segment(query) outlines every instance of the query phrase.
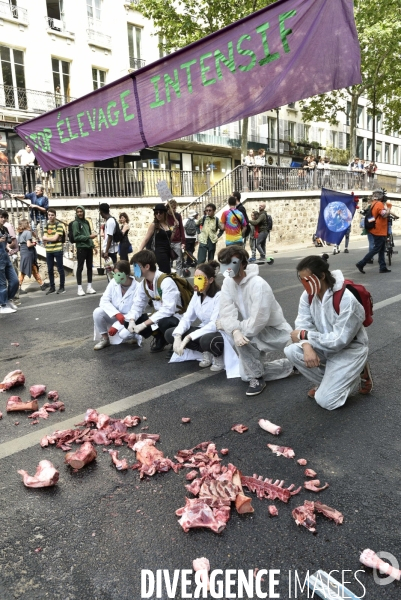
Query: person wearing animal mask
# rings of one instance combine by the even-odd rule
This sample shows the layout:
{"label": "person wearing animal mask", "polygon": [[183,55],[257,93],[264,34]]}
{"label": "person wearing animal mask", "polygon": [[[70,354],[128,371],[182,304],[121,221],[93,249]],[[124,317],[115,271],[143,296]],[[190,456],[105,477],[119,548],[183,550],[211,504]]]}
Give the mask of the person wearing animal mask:
{"label": "person wearing animal mask", "polygon": [[308,393],[308,397],[314,398],[321,407],[332,410],[342,406],[350,395],[358,392],[366,395],[372,390],[373,384],[368,359],[368,338],[363,324],[366,318],[365,309],[346,285],[341,270],[329,271],[328,254],[321,256],[309,256],[301,260],[297,266],[298,279],[304,290],[299,302],[298,315],[295,321],[295,328],[291,334],[292,344],[284,349],[286,356],[298,371],[315,385]]}
{"label": "person wearing animal mask", "polygon": [[261,393],[266,386],[266,381],[284,378],[294,372],[289,360],[284,358],[265,363],[265,353],[281,350],[290,342],[291,327],[287,322],[270,286],[259,274],[259,267],[254,264],[248,264],[249,255],[244,248],[233,245],[221,250],[217,256],[221,265],[220,270],[225,277],[220,296],[220,316],[216,326],[232,338],[239,356],[239,371],[242,380],[250,383],[245,395],[253,396]]}

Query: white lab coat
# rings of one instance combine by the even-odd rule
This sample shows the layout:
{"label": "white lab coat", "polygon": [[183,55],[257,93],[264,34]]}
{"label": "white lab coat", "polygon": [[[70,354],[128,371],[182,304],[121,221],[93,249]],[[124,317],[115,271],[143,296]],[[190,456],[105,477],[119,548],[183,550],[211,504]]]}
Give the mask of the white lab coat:
{"label": "white lab coat", "polygon": [[[220,300],[220,321],[225,332],[232,338],[232,332],[237,329],[250,340],[250,346],[254,347],[261,353],[266,353],[277,350],[283,350],[290,339],[291,326],[286,322],[281,308],[276,300],[270,285],[258,275],[260,268],[256,265],[247,265],[246,276],[238,285],[233,278],[226,277],[223,283]],[[292,366],[287,359],[280,359],[276,361],[266,362],[261,354],[259,361],[263,366],[263,376],[265,380],[272,380],[287,377],[292,371]],[[244,363],[245,359],[241,357],[249,348],[243,347],[239,350],[240,354],[240,372],[242,380],[248,380],[252,378]],[[254,359],[248,363],[250,368],[251,362],[254,363]]]}
{"label": "white lab coat", "polygon": [[[155,325],[161,318],[174,316],[180,320],[183,316],[178,312],[181,304],[181,296],[178,288],[171,277],[166,277],[162,282],[161,287],[161,295],[159,298],[158,285],[157,283],[159,278],[163,273],[157,269],[153,283],[153,290],[150,290],[146,280],[141,281],[138,285],[137,290],[133,304],[127,315],[127,320],[133,319],[135,322],[146,310],[150,296],[153,300],[153,304],[155,311],[150,318]],[[145,285],[149,296],[146,294],[144,286]]]}
{"label": "white lab coat", "polygon": [[[113,278],[108,285],[100,300],[99,306],[110,319],[110,325],[116,328],[119,332],[114,336],[109,336],[110,343],[114,345],[122,343],[127,338],[133,337],[127,330],[126,328],[117,321],[113,322],[112,319],[117,313],[121,313],[126,316],[132,306],[136,292],[139,285],[134,278],[131,285],[123,297],[121,286]],[[94,339],[96,340],[100,339],[100,334],[95,323],[94,332]]]}
{"label": "white lab coat", "polygon": [[[197,320],[201,321],[197,330],[191,333],[191,338],[194,340],[199,338],[208,333],[217,332],[216,321],[219,317],[220,291],[212,298],[207,295],[201,303],[201,297],[195,292],[186,311],[183,316],[180,322],[174,331],[174,335],[183,335],[193,324]],[[227,378],[232,378],[239,377],[239,364],[238,357],[234,349],[232,339],[225,332],[221,331],[224,341],[224,361]],[[174,353],[170,361],[171,363],[192,360],[202,360],[202,353],[194,350],[186,349],[181,357]]]}
{"label": "white lab coat", "polygon": [[307,293],[303,293],[300,299],[298,314],[295,323],[295,329],[307,330],[309,343],[320,357],[321,363],[319,367],[310,369],[304,365],[302,345],[298,343],[292,344],[285,349],[285,354],[298,370],[308,379],[320,387],[315,394],[316,401],[323,407],[332,410],[344,404],[348,396],[359,390],[360,376],[368,357],[368,336],[362,323],[365,319],[365,312],[362,306],[349,290],[345,290],[341,300],[339,315],[335,311],[333,303],[333,293],[341,289],[344,282],[344,277],[340,269],[331,273],[336,280],[333,290],[327,290],[324,295],[322,301],[315,295],[310,305]]}

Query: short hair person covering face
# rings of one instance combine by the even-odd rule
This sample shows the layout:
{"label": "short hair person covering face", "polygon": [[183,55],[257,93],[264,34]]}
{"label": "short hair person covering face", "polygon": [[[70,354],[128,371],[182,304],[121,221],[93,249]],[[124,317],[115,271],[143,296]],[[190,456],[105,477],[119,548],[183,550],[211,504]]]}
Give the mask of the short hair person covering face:
{"label": "short hair person covering face", "polygon": [[153,251],[147,250],[143,250],[134,254],[131,260],[131,264],[139,264],[143,266],[143,267],[149,264],[149,270],[153,272],[157,271],[156,260],[156,256]]}

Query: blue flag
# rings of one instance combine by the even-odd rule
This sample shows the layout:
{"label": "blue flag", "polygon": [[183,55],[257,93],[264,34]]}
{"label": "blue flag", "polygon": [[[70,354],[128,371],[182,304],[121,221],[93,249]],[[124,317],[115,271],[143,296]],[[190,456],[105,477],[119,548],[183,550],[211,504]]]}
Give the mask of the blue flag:
{"label": "blue flag", "polygon": [[351,225],[356,208],[357,203],[357,199],[354,195],[343,193],[336,191],[322,188],[321,192],[320,211],[317,228],[316,236],[327,243],[336,244],[340,244],[347,230]]}

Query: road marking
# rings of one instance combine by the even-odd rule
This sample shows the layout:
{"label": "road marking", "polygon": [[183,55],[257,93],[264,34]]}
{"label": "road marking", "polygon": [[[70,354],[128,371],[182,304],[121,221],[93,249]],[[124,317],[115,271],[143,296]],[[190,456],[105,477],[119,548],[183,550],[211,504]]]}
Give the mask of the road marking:
{"label": "road marking", "polygon": [[396,296],[395,296],[379,302],[374,304],[374,310],[376,310],[392,304],[401,301],[401,294]]}
{"label": "road marking", "polygon": [[[93,295],[91,296],[75,296],[74,298],[62,299],[54,301],[37,304],[26,306],[20,307],[18,308],[18,312],[24,310],[28,310],[35,308],[47,308],[47,307],[52,305],[75,301],[80,301],[86,299],[90,297],[93,297]],[[98,297],[100,298],[102,294],[99,294]]]}
{"label": "road marking", "polygon": [[[187,375],[162,385],[157,386],[142,392],[96,408],[99,413],[103,413],[110,416],[133,408],[151,400],[162,397],[177,390],[187,387],[217,374],[217,372],[212,372],[208,370]],[[0,459],[5,458],[21,451],[32,447],[38,445],[42,437],[57,430],[62,430],[74,428],[76,423],[82,422],[86,414],[82,413],[71,418],[36,430],[31,433],[4,443],[0,444]]]}

